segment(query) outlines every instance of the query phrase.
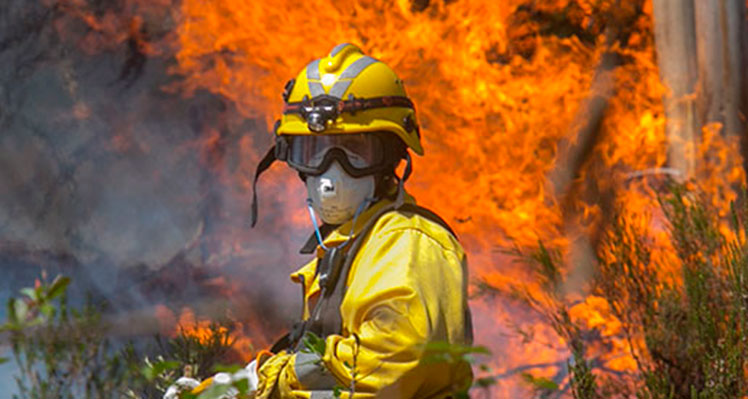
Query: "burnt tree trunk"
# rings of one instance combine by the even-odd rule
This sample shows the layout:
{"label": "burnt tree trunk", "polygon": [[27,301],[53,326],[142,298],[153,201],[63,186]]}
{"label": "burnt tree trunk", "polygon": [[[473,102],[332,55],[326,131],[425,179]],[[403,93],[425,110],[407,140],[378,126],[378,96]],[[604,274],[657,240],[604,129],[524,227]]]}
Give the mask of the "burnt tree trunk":
{"label": "burnt tree trunk", "polygon": [[695,142],[699,136],[700,122],[697,117],[695,98],[698,76],[698,68],[696,60],[696,47],[694,5],[691,0],[653,0],[655,41],[661,80],[668,90],[663,101],[667,120],[666,133],[669,145],[668,152],[668,165],[677,170],[686,178],[693,176],[695,169],[695,157],[688,145]]}
{"label": "burnt tree trunk", "polygon": [[748,92],[745,71],[748,42],[746,38],[746,3],[742,0],[653,0],[654,10],[656,46],[661,79],[669,91],[664,100],[669,146],[668,158],[670,166],[680,171],[686,177],[692,177],[695,170],[696,155],[689,148],[697,143],[701,127],[709,123],[719,123],[725,136],[739,136],[745,170],[748,165],[748,141],[746,137],[746,108]]}

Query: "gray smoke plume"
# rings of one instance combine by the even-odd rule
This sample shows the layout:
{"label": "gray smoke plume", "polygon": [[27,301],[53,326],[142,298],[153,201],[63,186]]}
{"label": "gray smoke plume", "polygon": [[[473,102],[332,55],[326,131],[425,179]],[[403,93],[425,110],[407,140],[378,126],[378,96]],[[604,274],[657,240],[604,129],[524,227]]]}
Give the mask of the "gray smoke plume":
{"label": "gray smoke plume", "polygon": [[[5,0],[0,8],[0,224],[0,264],[5,276],[0,285],[0,300],[4,301],[23,287],[30,286],[44,269],[52,278],[58,272],[73,277],[72,294],[79,297],[90,291],[119,313],[138,312],[160,303],[174,309],[222,300],[241,299],[242,306],[275,310],[263,313],[267,320],[256,320],[268,334],[278,333],[296,314],[300,295],[286,276],[305,259],[295,254],[306,238],[306,231],[293,227],[291,217],[303,203],[303,190],[293,173],[281,173],[281,182],[260,183],[261,220],[254,232],[248,228],[250,190],[236,178],[251,179],[247,164],[255,164],[271,142],[265,123],[241,117],[228,100],[203,91],[187,97],[163,89],[180,78],[168,74],[171,54],[147,55],[140,50],[132,37],[95,52],[86,51],[83,43],[92,29],[70,15],[69,11],[55,2],[50,6],[24,0]],[[168,33],[169,25],[146,22],[138,33],[155,40]],[[250,155],[241,151],[240,141],[247,138],[257,146]],[[283,198],[287,185],[298,185],[299,198]],[[91,0],[90,5],[94,11],[117,6]],[[0,379],[0,387],[13,388],[12,379]],[[67,23],[69,37],[62,36],[59,26]],[[226,249],[229,240],[242,250]],[[7,365],[0,375],[12,375]],[[226,298],[226,291],[241,298]]]}

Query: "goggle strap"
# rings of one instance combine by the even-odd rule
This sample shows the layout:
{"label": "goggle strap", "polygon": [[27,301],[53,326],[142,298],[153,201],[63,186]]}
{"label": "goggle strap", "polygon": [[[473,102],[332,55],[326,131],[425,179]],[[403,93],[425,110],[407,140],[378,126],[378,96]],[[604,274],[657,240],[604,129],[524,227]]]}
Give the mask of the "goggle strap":
{"label": "goggle strap", "polygon": [[410,156],[408,152],[406,152],[405,157],[406,161],[406,165],[404,170],[403,175],[399,180],[398,185],[398,190],[396,199],[393,205],[395,209],[399,209],[405,202],[405,197],[404,182],[408,179],[412,172],[412,161]]}
{"label": "goggle strap", "polygon": [[258,165],[256,169],[252,187],[253,192],[251,208],[251,227],[253,228],[257,221],[258,216],[257,193],[256,186],[259,176],[271,166],[276,159],[275,152],[276,147],[272,146],[262,159]]}
{"label": "goggle strap", "polygon": [[405,181],[409,178],[412,172],[412,161],[409,153],[406,150],[405,155],[406,163],[406,167],[405,167],[402,180]]}

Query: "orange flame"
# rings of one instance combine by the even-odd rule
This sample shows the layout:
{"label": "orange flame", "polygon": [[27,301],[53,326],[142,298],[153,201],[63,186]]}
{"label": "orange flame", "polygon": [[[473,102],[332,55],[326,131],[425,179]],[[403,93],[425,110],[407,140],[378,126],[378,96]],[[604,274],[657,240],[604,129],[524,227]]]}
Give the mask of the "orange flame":
{"label": "orange flame", "polygon": [[233,329],[230,333],[227,327],[221,326],[215,331],[211,326],[214,321],[207,319],[197,319],[193,310],[186,307],[182,309],[177,324],[177,329],[173,330],[171,334],[173,337],[178,333],[188,337],[192,337],[198,340],[202,344],[207,344],[214,338],[216,334],[224,335],[228,334],[229,341],[232,345],[232,349],[240,356],[243,362],[249,362],[253,357],[254,348],[251,340],[244,330],[243,325],[237,322],[233,322]]}
{"label": "orange flame", "polygon": [[[678,263],[652,188],[646,184],[646,176],[659,173],[667,162],[667,141],[662,97],[666,91],[660,81],[653,42],[651,0],[644,1],[641,15],[633,14],[634,2],[571,0],[532,2],[534,9],[527,12],[527,0],[479,0],[433,1],[423,8],[408,0],[322,0],[317,2],[220,0],[183,0],[177,9],[168,9],[168,2],[132,1],[127,14],[94,18],[75,0],[69,5],[92,30],[84,45],[101,50],[103,36],[110,41],[133,40],[147,55],[174,49],[176,61],[170,72],[182,78],[170,88],[186,95],[205,89],[228,99],[242,115],[271,125],[281,111],[282,85],[310,61],[323,55],[339,42],[354,42],[398,71],[417,107],[427,156],[415,160],[415,173],[407,187],[422,204],[437,211],[454,226],[471,258],[471,273],[487,284],[504,292],[525,284],[533,296],[544,297],[532,272],[496,250],[514,245],[534,247],[538,241],[565,249],[565,259],[575,262],[574,239],[567,224],[581,224],[579,236],[606,217],[607,208],[597,198],[574,198],[578,214],[571,218],[551,192],[547,178],[556,161],[557,142],[576,140],[575,134],[586,116],[585,101],[592,96],[597,64],[609,52],[625,60],[607,75],[617,89],[608,101],[595,150],[575,182],[583,194],[595,197],[611,191],[630,228],[650,232],[655,249],[652,263],[669,266],[659,272],[662,283],[677,282]],[[497,307],[479,299],[473,303],[479,342],[495,342],[496,370],[510,376],[531,360],[537,361],[538,374],[550,377],[562,371],[567,353],[560,339],[538,315],[528,315],[525,307],[507,300]],[[702,159],[697,176],[712,205],[726,213],[735,195],[731,187],[743,177],[737,145],[719,134],[720,126],[708,125],[693,152]],[[630,371],[636,368],[629,345],[643,347],[643,342],[626,343],[620,336],[622,328],[603,299],[585,294],[583,285],[569,293],[576,301],[569,314],[581,326],[599,333],[604,343],[590,350],[609,370]],[[243,156],[234,172],[220,175],[238,188],[235,196],[248,200],[251,173],[260,158],[258,137],[244,136],[237,144]],[[563,37],[543,33],[543,25],[532,16],[564,12],[584,32]],[[157,44],[139,35],[141,25],[160,16],[176,21],[174,35]],[[277,170],[271,171],[263,184],[279,198],[299,197],[300,185],[287,184],[293,174]],[[594,19],[597,14],[628,17],[628,37],[611,43]],[[216,255],[244,251],[241,230],[230,230]],[[184,325],[194,325],[194,336],[203,337],[205,325],[183,310]],[[197,144],[207,153],[220,137],[214,130]],[[496,394],[519,395],[523,388],[501,382]],[[296,209],[289,220],[302,227],[309,223],[302,209]],[[118,138],[113,146],[126,149],[130,142]],[[732,238],[732,231],[725,226],[722,234]]]}
{"label": "orange flame", "polygon": [[[593,179],[596,192],[616,191],[615,202],[625,210],[625,217],[635,226],[653,230],[658,250],[653,256],[673,269],[662,271],[663,279],[672,279],[677,266],[666,231],[655,216],[657,204],[651,189],[631,177],[658,170],[666,165],[667,144],[662,98],[665,91],[660,81],[653,46],[651,2],[645,2],[643,14],[635,18],[627,42],[608,43],[602,30],[589,29],[587,42],[575,36],[565,38],[540,34],[538,24],[518,17],[522,0],[468,0],[452,2],[432,2],[423,12],[415,11],[411,1],[356,1],[297,2],[286,0],[263,2],[185,0],[181,8],[182,21],[178,29],[179,51],[174,72],[184,77],[183,89],[188,93],[199,88],[211,90],[231,100],[247,117],[264,118],[268,126],[280,113],[280,87],[302,67],[340,42],[359,43],[366,52],[392,66],[400,74],[417,106],[424,134],[426,157],[415,160],[415,174],[408,186],[419,202],[436,210],[454,225],[471,257],[472,272],[489,284],[505,289],[534,279],[531,272],[496,254],[494,248],[513,245],[534,246],[539,240],[566,248],[564,214],[547,188],[546,177],[555,163],[556,143],[565,138],[573,141],[580,115],[584,116],[584,100],[589,97],[596,64],[607,51],[627,59],[611,73],[617,91],[610,99],[593,158],[579,180]],[[589,329],[599,330],[609,346],[599,349],[604,366],[614,370],[633,370],[636,365],[620,335],[620,325],[600,298],[589,297],[571,308],[572,316]],[[740,178],[740,169],[731,145],[721,142],[714,126],[705,128],[700,154],[713,154],[703,166],[703,182],[716,207],[727,210],[729,186]],[[528,359],[559,359],[558,338],[537,320],[527,320],[537,337],[545,337],[550,346],[532,343],[515,346],[512,354],[501,353],[504,371]],[[572,10],[581,27],[592,25],[594,13],[631,13],[632,5],[615,9],[621,3],[559,0],[536,5],[538,12]],[[490,309],[478,332],[484,343],[494,341],[497,333],[508,330],[497,325],[513,318],[511,305]],[[594,202],[581,204],[583,225],[601,219],[604,210]],[[535,295],[542,296],[539,288],[530,286]],[[551,375],[558,367],[540,372]]]}

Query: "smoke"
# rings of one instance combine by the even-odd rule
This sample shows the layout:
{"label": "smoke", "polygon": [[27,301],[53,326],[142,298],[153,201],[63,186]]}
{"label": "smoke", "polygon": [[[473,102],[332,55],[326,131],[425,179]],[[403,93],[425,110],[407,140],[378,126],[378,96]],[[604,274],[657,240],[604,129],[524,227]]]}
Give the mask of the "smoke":
{"label": "smoke", "polygon": [[[264,121],[245,119],[222,96],[199,91],[187,96],[167,88],[180,78],[169,73],[172,56],[167,50],[151,55],[139,44],[142,35],[157,39],[166,32],[149,32],[149,20],[127,37],[108,38],[106,27],[93,27],[61,3],[37,4],[20,0],[5,1],[0,17],[0,153],[0,263],[6,277],[0,287],[0,300],[16,294],[45,270],[51,277],[60,272],[73,277],[72,296],[80,298],[88,291],[118,314],[141,312],[161,303],[177,313],[184,305],[204,310],[203,317],[223,317],[226,309],[214,306],[216,298],[227,301],[234,317],[266,332],[267,341],[297,315],[299,295],[286,276],[306,259],[295,254],[307,237],[297,220],[303,209],[303,187],[295,175],[276,166],[260,182],[260,222],[253,232],[248,224],[253,168],[271,141]],[[91,1],[97,15],[106,13],[106,6]],[[249,315],[263,317],[259,320],[246,320]],[[92,36],[98,40],[91,50]]]}

